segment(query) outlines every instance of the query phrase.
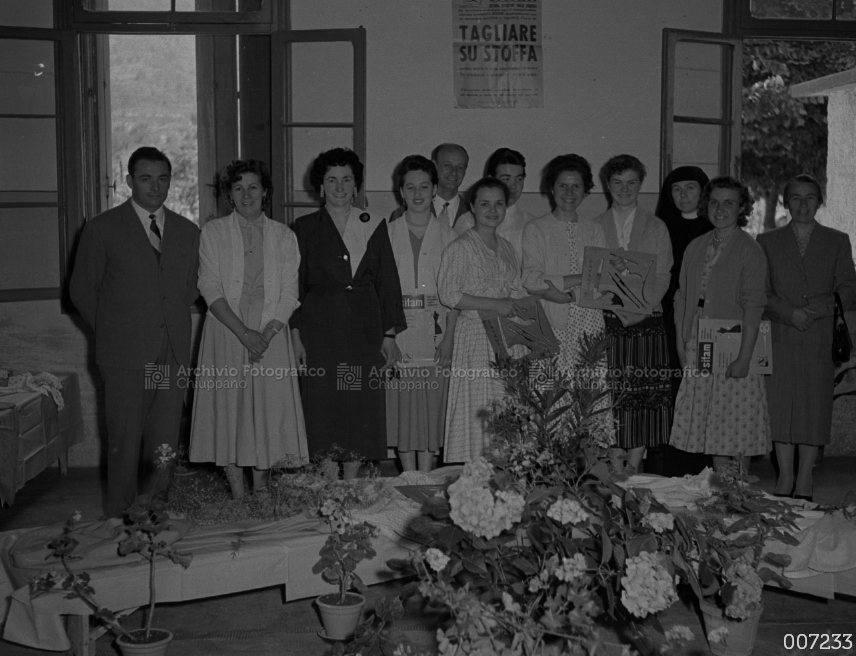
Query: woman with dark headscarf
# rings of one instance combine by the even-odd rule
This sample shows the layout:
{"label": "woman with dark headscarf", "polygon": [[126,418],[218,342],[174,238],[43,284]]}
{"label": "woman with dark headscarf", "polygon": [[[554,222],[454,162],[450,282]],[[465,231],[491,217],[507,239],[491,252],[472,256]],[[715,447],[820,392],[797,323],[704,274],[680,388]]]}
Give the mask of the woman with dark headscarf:
{"label": "woman with dark headscarf", "polygon": [[[708,177],[700,167],[690,166],[683,166],[675,169],[666,176],[662,186],[655,214],[666,224],[672,245],[673,263],[669,287],[662,301],[664,322],[669,353],[670,365],[673,370],[680,369],[676,345],[674,322],[674,297],[679,285],[679,275],[685,250],[692,240],[712,230],[713,226],[707,218],[699,215],[699,202],[702,192],[709,181]],[[673,398],[676,397],[680,382],[680,376],[672,376]]]}
{"label": "woman with dark headscarf", "polygon": [[[675,169],[666,176],[662,186],[655,214],[666,224],[672,245],[673,262],[669,287],[662,301],[663,317],[671,374],[671,385],[673,401],[677,396],[682,377],[677,373],[681,368],[677,350],[674,317],[674,297],[679,285],[679,276],[685,251],[690,242],[714,229],[708,218],[699,214],[699,203],[702,192],[709,181],[708,177],[701,168],[694,166],[683,166]],[[703,454],[693,454],[681,451],[669,445],[664,445],[649,451],[647,458],[647,472],[668,476],[682,476],[686,474],[697,474],[710,464],[710,456]]]}

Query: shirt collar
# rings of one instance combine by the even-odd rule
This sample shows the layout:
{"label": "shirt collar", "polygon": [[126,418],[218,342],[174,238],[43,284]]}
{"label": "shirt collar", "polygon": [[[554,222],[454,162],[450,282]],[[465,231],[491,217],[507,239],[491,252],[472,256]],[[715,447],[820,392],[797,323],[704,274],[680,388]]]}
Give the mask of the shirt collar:
{"label": "shirt collar", "polygon": [[436,215],[439,216],[443,209],[444,205],[448,202],[448,207],[447,211],[451,219],[454,219],[457,213],[458,208],[460,204],[460,194],[456,194],[451,200],[447,201],[438,195],[433,198]]}
{"label": "shirt collar", "polygon": [[150,215],[154,214],[157,225],[162,229],[164,225],[165,214],[163,205],[153,212],[151,212],[143,208],[135,202],[132,197],[131,202],[132,206],[140,219],[143,223],[145,228],[148,230],[150,223]]}

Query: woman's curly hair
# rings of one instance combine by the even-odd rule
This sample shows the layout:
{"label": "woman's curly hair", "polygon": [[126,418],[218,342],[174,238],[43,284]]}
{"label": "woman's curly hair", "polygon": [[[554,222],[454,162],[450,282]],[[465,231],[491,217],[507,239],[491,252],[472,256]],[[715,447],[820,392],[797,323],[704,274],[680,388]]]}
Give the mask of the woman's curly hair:
{"label": "woman's curly hair", "polygon": [[315,190],[320,193],[325,175],[331,167],[342,166],[349,166],[353,174],[357,191],[361,190],[364,180],[364,166],[355,152],[346,148],[335,148],[330,150],[320,153],[313,163],[309,175],[310,183]]}
{"label": "woman's curly hair", "polygon": [[701,195],[698,211],[700,216],[708,218],[708,205],[712,191],[717,188],[738,190],[739,194],[740,209],[737,224],[740,227],[745,227],[748,223],[748,216],[752,211],[754,203],[748,187],[738,180],[730,176],[719,176],[711,180],[705,187]]}

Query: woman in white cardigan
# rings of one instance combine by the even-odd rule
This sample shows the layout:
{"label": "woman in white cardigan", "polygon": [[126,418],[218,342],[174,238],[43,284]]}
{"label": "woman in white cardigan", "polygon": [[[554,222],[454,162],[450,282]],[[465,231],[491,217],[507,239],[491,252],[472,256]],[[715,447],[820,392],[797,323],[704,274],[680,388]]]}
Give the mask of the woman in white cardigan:
{"label": "woman in white cardigan", "polygon": [[271,177],[263,162],[252,160],[234,161],[220,180],[220,188],[235,208],[231,215],[211,221],[203,227],[200,245],[199,289],[208,304],[196,374],[189,459],[224,465],[234,498],[244,496],[244,467],[252,467],[254,490],[264,489],[271,466],[285,459],[300,462],[308,456],[295,359],[288,331],[283,329],[297,305],[299,253],[296,237],[289,227],[265,217],[264,208],[269,205],[272,191]]}

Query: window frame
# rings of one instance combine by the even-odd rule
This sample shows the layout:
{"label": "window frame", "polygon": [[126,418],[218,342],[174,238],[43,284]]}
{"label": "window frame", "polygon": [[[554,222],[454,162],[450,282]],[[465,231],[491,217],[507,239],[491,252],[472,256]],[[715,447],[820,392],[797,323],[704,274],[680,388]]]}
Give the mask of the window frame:
{"label": "window frame", "polygon": [[[740,151],[742,118],[742,39],[720,33],[682,30],[669,28],[663,28],[663,48],[661,98],[660,183],[674,167],[674,123],[717,125],[721,128],[718,162],[720,174],[738,175]],[[726,55],[728,48],[724,48],[721,85],[721,99],[722,115],[717,119],[679,115],[675,115],[675,70],[676,46],[680,42],[705,43],[731,47],[730,56]]]}
{"label": "window frame", "polygon": [[272,0],[259,0],[261,8],[257,11],[238,11],[234,12],[214,11],[199,11],[191,12],[175,10],[176,0],[170,0],[170,10],[154,11],[87,10],[84,6],[84,0],[72,0],[72,19],[75,26],[112,25],[128,25],[145,26],[145,30],[161,28],[171,29],[175,26],[218,24],[262,25],[269,32],[273,17]]}
{"label": "window frame", "polygon": [[725,0],[724,13],[727,34],[747,38],[760,38],[764,37],[775,38],[836,39],[856,39],[856,20],[841,21],[836,18],[837,0],[832,0],[833,17],[831,19],[815,20],[771,18],[765,19],[752,16],[751,9],[751,0]]}
{"label": "window frame", "polygon": [[[57,197],[55,202],[0,202],[1,209],[56,207],[59,250],[55,255],[59,260],[59,284],[55,287],[23,288],[10,288],[0,287],[0,302],[58,299],[63,297],[63,291],[67,286],[73,248],[78,230],[74,217],[80,207],[80,188],[76,165],[81,161],[80,144],[76,109],[77,81],[75,74],[75,58],[74,38],[68,31],[57,28],[36,28],[0,26],[0,39],[51,41],[55,42],[54,55],[55,87],[55,113],[43,117],[56,119]],[[59,17],[55,8],[55,26]]]}
{"label": "window frame", "polygon": [[[288,134],[289,128],[299,127],[314,128],[324,127],[337,128],[351,128],[353,132],[353,149],[362,162],[366,162],[367,77],[366,62],[366,31],[364,27],[347,29],[282,31],[271,34],[271,76],[272,108],[271,134],[272,150],[272,177],[283,184],[283,199],[271,208],[272,218],[291,224],[295,220],[294,211],[301,208],[318,209],[319,203],[294,201],[295,191],[289,171],[293,168],[291,143]],[[351,42],[353,49],[353,102],[351,122],[296,122],[291,120],[291,85],[287,46],[293,43],[321,43],[326,42]],[[355,198],[355,205],[365,207],[365,183]]]}

